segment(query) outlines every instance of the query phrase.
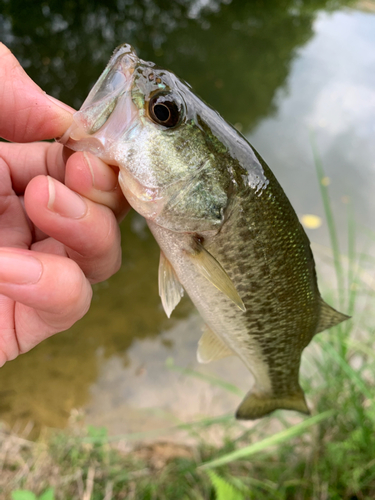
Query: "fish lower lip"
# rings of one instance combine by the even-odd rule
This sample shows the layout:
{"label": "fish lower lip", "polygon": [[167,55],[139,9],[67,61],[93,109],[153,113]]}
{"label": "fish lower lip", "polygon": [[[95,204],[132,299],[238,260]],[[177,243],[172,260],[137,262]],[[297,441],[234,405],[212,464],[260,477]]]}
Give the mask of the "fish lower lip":
{"label": "fish lower lip", "polygon": [[[65,133],[59,142],[65,146],[75,151],[82,151],[89,152],[99,157],[103,158],[105,151],[105,147],[98,139],[90,137],[85,137],[81,139],[76,139],[71,136],[66,137]],[[112,162],[107,161],[111,164]]]}
{"label": "fish lower lip", "polygon": [[117,99],[116,105],[110,115],[100,128],[93,133],[91,132],[95,107],[91,106],[82,109],[74,114],[72,124],[58,142],[76,151],[88,151],[99,157],[109,164],[118,165],[116,157],[116,151],[110,146],[119,141],[123,141],[125,137],[131,135],[136,128],[138,123],[137,118],[138,114],[129,92],[123,92],[121,96]]}
{"label": "fish lower lip", "polygon": [[55,139],[58,141],[58,142],[65,146],[69,142],[70,136],[70,131],[72,126],[70,127],[69,127],[61,137]]}

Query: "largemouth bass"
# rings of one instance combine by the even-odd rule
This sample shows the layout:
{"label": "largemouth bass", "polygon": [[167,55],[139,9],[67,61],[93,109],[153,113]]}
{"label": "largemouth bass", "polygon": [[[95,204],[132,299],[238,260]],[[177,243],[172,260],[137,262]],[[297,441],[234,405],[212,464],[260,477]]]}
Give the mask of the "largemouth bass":
{"label": "largemouth bass", "polygon": [[254,376],[255,383],[237,410],[236,417],[242,419],[256,419],[280,408],[310,413],[299,380],[301,354],[314,335],[347,319],[323,301],[318,290],[314,261],[309,241],[288,199],[268,166],[243,137],[217,113],[196,96],[188,85],[172,73],[140,59],[129,45],[123,45],[115,51],[107,66],[80,109],[74,116],[74,122],[62,139],[63,143],[77,151],[90,151],[108,163],[119,167],[119,183],[130,205],[145,218],[161,249],[159,272],[159,291],[166,314],[170,315],[186,290],[207,325],[198,346],[198,360],[204,363],[234,354],[239,357]]}

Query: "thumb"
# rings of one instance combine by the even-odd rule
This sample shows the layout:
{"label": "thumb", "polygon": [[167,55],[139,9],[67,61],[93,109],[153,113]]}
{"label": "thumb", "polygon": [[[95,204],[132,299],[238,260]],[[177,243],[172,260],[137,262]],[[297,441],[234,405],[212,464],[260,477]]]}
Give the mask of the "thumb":
{"label": "thumb", "polygon": [[20,65],[18,61],[6,46],[0,42],[0,136],[12,142],[31,142],[39,140],[51,139],[62,135],[72,122],[73,109],[43,92],[41,88],[33,82]]}

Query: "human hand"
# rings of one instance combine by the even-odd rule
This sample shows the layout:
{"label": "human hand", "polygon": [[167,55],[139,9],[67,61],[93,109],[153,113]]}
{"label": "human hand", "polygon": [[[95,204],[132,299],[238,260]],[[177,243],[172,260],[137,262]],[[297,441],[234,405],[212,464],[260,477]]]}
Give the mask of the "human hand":
{"label": "human hand", "polygon": [[69,152],[58,143],[34,142],[61,136],[71,123],[73,110],[43,92],[27,75],[7,48],[0,42],[0,136],[13,143],[0,142],[0,365],[31,349],[44,339],[71,326],[88,311],[92,295],[91,284],[106,279],[118,270],[121,262],[120,234],[117,222],[125,215],[129,207],[119,187],[115,171],[93,155]]}

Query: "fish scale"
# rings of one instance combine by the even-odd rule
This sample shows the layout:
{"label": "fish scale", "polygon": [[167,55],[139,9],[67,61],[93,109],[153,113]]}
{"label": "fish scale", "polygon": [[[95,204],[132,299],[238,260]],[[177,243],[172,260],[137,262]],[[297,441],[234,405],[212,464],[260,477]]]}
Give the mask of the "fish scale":
{"label": "fish scale", "polygon": [[[285,274],[281,272],[282,268],[279,259],[272,261],[266,258],[263,243],[260,236],[268,233],[260,228],[258,239],[249,237],[246,244],[240,250],[236,244],[236,237],[238,226],[230,227],[230,235],[223,231],[222,238],[232,241],[232,249],[226,253],[222,251],[228,247],[221,246],[219,241],[214,242],[219,250],[215,256],[229,272],[229,265],[235,255],[236,261],[242,264],[241,271],[230,275],[239,290],[248,290],[242,296],[247,310],[244,315],[244,329],[257,338],[269,370],[273,392],[282,396],[298,386],[298,369],[293,381],[288,374],[288,363],[292,362],[294,357],[299,362],[300,352],[311,339],[315,332],[317,317],[302,313],[299,305],[305,288],[307,293],[302,301],[307,301],[309,297],[308,288],[303,286],[303,282],[299,285],[298,281],[293,280],[292,293],[284,294],[285,286]],[[244,220],[238,218],[238,223],[242,228],[248,224],[244,213]],[[314,297],[311,306],[319,309],[319,299]],[[292,323],[290,317],[296,308],[299,313]],[[293,331],[304,332],[304,338],[296,337]],[[238,314],[234,307],[233,309],[232,315]],[[272,274],[272,269],[277,269],[276,273]],[[254,202],[261,201],[256,197]],[[251,286],[262,282],[259,286]],[[274,246],[279,243],[274,240]]]}
{"label": "fish scale", "polygon": [[198,347],[198,361],[207,362],[229,355],[237,355],[253,375],[253,386],[237,410],[236,418],[255,419],[268,414],[277,409],[286,409],[309,413],[303,392],[299,384],[299,370],[302,352],[316,333],[344,321],[348,317],[336,311],[323,301],[318,290],[314,261],[309,241],[288,199],[268,166],[244,138],[217,113],[196,96],[188,85],[172,73],[140,59],[129,45],[124,44],[116,50],[104,72],[74,118],[73,124],[60,141],[77,151],[90,151],[109,163],[119,167],[119,183],[130,204],[145,218],[161,250],[159,270],[159,292],[168,318],[181,298],[183,288],[187,292],[205,321],[206,326]]}

